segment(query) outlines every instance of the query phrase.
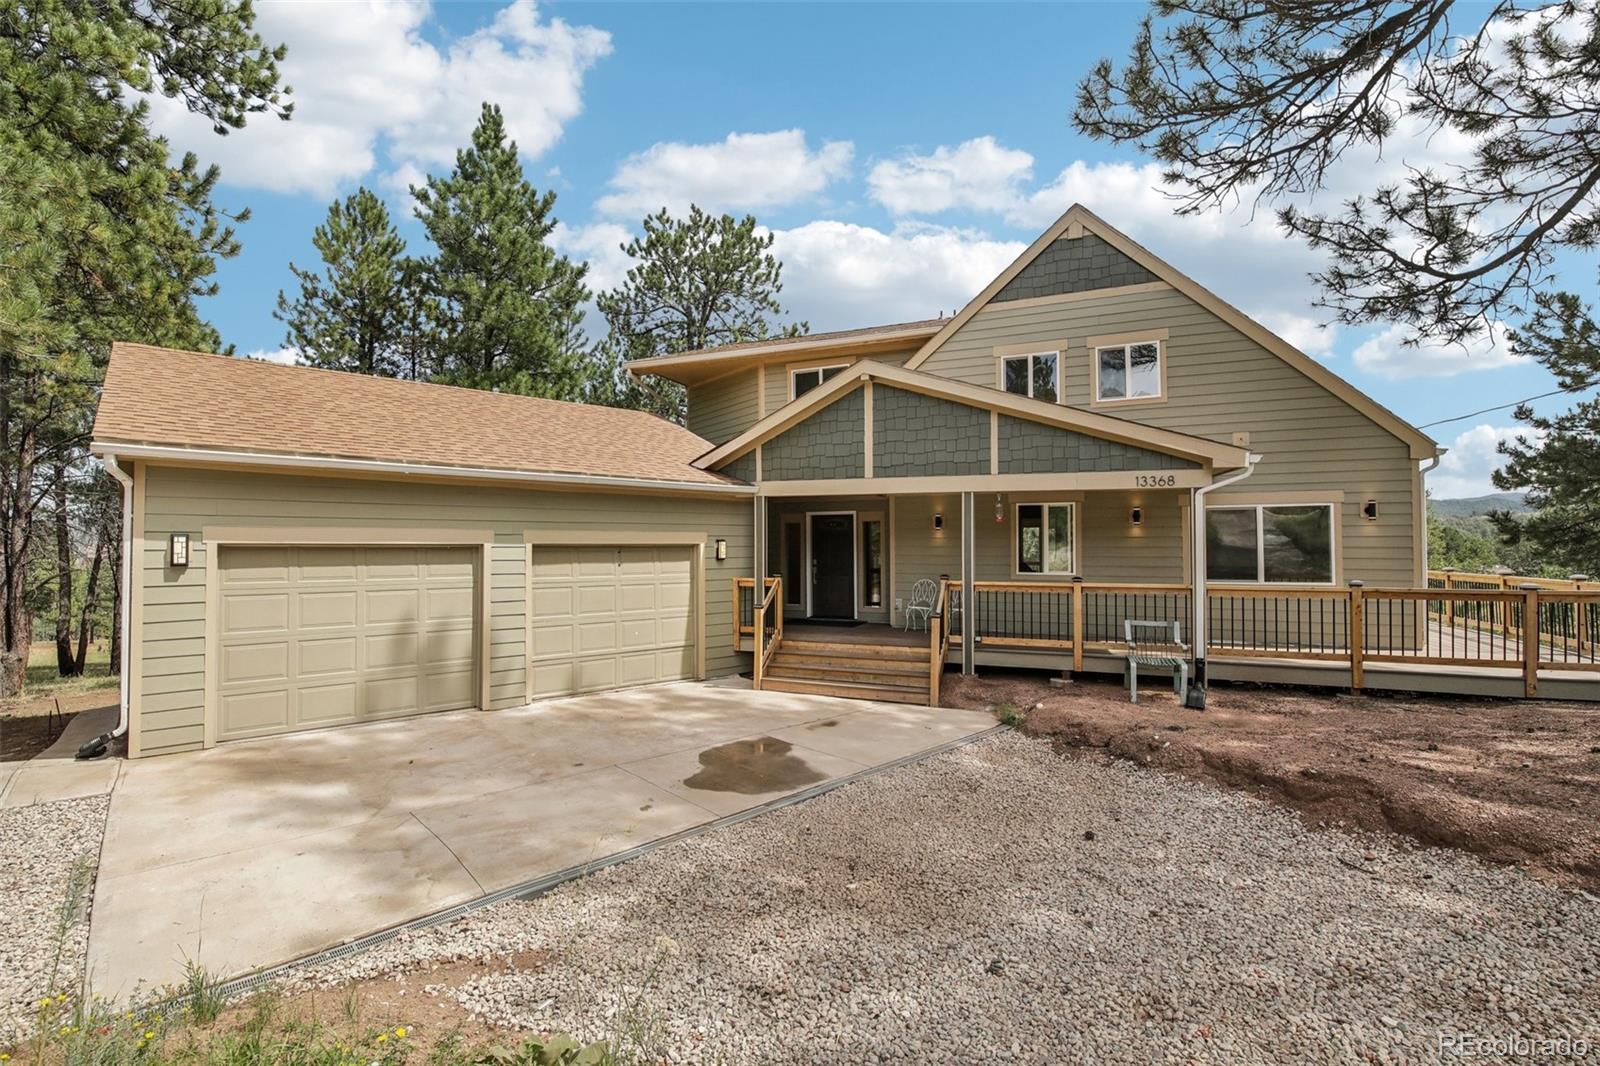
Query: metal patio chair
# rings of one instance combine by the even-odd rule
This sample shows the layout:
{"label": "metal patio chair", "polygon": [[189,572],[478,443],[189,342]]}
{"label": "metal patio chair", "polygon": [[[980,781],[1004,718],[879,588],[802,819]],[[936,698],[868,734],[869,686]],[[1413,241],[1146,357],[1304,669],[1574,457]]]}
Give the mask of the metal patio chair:
{"label": "metal patio chair", "polygon": [[926,630],[929,625],[930,616],[938,596],[938,584],[930,579],[921,579],[913,585],[910,598],[905,608],[905,618],[904,629],[909,631],[913,626],[913,622],[920,618],[920,628]]}
{"label": "metal patio chair", "polygon": [[[1125,675],[1132,703],[1138,703],[1138,672],[1140,667],[1155,670],[1172,670],[1174,690],[1181,705],[1186,700],[1188,685],[1188,648],[1181,640],[1180,622],[1176,621],[1155,621],[1126,619],[1125,624],[1125,636],[1128,648],[1125,664]],[[1136,629],[1142,633],[1159,634],[1169,639],[1136,638]]]}

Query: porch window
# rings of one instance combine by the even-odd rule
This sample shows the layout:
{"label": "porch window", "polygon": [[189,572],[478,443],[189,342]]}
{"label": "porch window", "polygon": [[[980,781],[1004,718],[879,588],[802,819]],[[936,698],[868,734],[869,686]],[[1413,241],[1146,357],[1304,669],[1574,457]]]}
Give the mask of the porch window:
{"label": "porch window", "polygon": [[847,364],[833,365],[795,370],[791,372],[791,399],[796,399],[827,381],[847,368]]}
{"label": "porch window", "polygon": [[1046,503],[1042,504],[1018,504],[1016,510],[1016,572],[1020,574],[1076,574],[1074,535],[1075,503]]}
{"label": "porch window", "polygon": [[869,519],[862,522],[861,534],[862,556],[862,572],[860,586],[862,593],[862,606],[868,608],[881,608],[883,604],[883,524],[881,520]]}
{"label": "porch window", "polygon": [[1096,364],[1097,398],[1100,402],[1159,397],[1162,392],[1160,341],[1145,342],[1096,348]]}
{"label": "porch window", "polygon": [[1058,354],[1054,352],[1032,354],[1006,357],[1002,361],[1002,384],[1004,391],[1049,402],[1057,402],[1059,394],[1059,381]]}
{"label": "porch window", "polygon": [[1330,504],[1306,505],[1264,505],[1237,507],[1215,507],[1207,509],[1207,580],[1227,582],[1329,584],[1334,581],[1333,537],[1334,507]]}

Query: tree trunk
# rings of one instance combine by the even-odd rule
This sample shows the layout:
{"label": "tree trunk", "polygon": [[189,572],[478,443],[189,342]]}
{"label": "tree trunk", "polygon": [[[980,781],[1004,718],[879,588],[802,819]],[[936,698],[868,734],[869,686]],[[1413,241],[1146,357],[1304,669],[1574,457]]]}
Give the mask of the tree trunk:
{"label": "tree trunk", "polygon": [[52,491],[55,506],[54,527],[56,546],[56,581],[57,585],[55,635],[59,675],[63,677],[75,676],[78,672],[71,639],[72,606],[74,586],[70,535],[68,471],[65,461],[57,460],[53,465],[54,483]]}
{"label": "tree trunk", "polygon": [[97,535],[93,556],[87,579],[83,605],[79,623],[78,642],[74,666],[75,677],[85,674],[87,653],[92,631],[92,618],[98,606],[98,582],[106,547],[106,532],[103,525]]}
{"label": "tree trunk", "polygon": [[34,511],[33,505],[34,439],[31,431],[20,433],[12,440],[9,411],[0,414],[0,438],[4,438],[4,460],[7,466],[0,489],[4,496],[0,503],[0,615],[0,699],[22,694],[32,637],[32,617],[27,604],[29,547],[32,539]]}

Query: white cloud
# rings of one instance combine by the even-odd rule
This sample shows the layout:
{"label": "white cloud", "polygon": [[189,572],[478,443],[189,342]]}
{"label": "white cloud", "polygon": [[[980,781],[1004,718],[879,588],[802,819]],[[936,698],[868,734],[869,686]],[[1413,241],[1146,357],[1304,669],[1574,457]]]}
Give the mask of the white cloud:
{"label": "white cloud", "polygon": [[586,282],[591,290],[598,292],[614,288],[623,282],[634,261],[621,248],[635,236],[628,228],[616,223],[598,223],[586,226],[573,226],[558,221],[551,235],[551,244],[559,251],[570,258],[588,263],[589,271]]}
{"label": "white cloud", "polygon": [[897,215],[936,213],[958,207],[1000,212],[1008,211],[1021,198],[1020,185],[1032,178],[1033,157],[1027,152],[1001,146],[992,135],[969,140],[953,148],[941,145],[928,155],[909,155],[875,164],[867,179],[871,197]]}
{"label": "white cloud", "polygon": [[1438,468],[1427,475],[1427,487],[1435,499],[1444,499],[1481,496],[1497,491],[1490,480],[1490,474],[1504,462],[1497,450],[1499,442],[1530,433],[1526,428],[1500,426],[1484,423],[1475,426],[1459,434],[1450,445]]}
{"label": "white cloud", "polygon": [[1392,325],[1355,348],[1353,359],[1358,369],[1389,379],[1424,377],[1443,377],[1525,364],[1526,358],[1512,355],[1506,340],[1507,327],[1497,322],[1477,337],[1463,344],[1426,343],[1408,347],[1403,343],[1411,333],[1406,326]]}
{"label": "white cloud", "polygon": [[997,240],[975,231],[907,224],[887,232],[847,222],[821,220],[775,233],[774,251],[784,264],[782,302],[798,317],[807,319],[815,331],[935,317],[941,312],[949,313],[964,305],[1025,248],[1022,242]]}
{"label": "white cloud", "polygon": [[708,211],[746,211],[792,204],[817,195],[831,182],[848,174],[855,147],[848,141],[827,141],[814,151],[809,148],[804,129],[792,129],[767,133],[730,133],[723,141],[707,144],[661,142],[624,160],[609,183],[612,190],[595,204],[602,214],[640,219],[665,207],[674,214],[683,213],[691,202]]}
{"label": "white cloud", "polygon": [[243,357],[251,360],[264,361],[284,365],[296,365],[301,362],[299,349],[291,347],[282,347],[277,349],[257,349],[248,353]]}
{"label": "white cloud", "polygon": [[519,0],[500,10],[490,25],[440,49],[424,37],[430,6],[401,0],[357,0],[338,4],[276,3],[257,6],[257,27],[266,41],[287,43],[289,54],[282,66],[285,82],[293,88],[294,115],[287,123],[261,114],[224,138],[215,136],[208,125],[165,96],[151,98],[153,125],[180,149],[195,150],[204,161],[220,163],[228,184],[328,197],[344,184],[363,178],[377,166],[381,148],[397,173],[411,177],[426,167],[445,167],[469,137],[483,100],[502,103],[509,133],[525,156],[536,157],[557,141],[565,124],[581,113],[581,86],[586,70],[612,50],[608,33],[541,17],[533,0]]}
{"label": "white cloud", "polygon": [[1303,352],[1319,359],[1326,359],[1332,356],[1339,329],[1338,324],[1325,324],[1321,319],[1288,311],[1267,309],[1251,313],[1252,318]]}

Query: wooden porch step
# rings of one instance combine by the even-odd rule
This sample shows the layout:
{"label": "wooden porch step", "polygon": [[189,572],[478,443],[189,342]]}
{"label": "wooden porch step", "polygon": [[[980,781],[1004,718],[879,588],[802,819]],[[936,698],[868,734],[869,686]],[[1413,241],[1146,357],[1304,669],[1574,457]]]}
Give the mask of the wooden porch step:
{"label": "wooden porch step", "polygon": [[763,675],[762,689],[845,698],[926,705],[928,701],[928,691],[926,685],[919,689],[907,686],[855,683],[839,681],[828,682]]}
{"label": "wooden porch step", "polygon": [[780,650],[763,672],[763,677],[782,677],[797,679],[882,684],[896,686],[928,688],[929,664],[910,664],[872,663],[817,664],[787,660]]}
{"label": "wooden porch step", "polygon": [[802,651],[791,651],[788,645],[781,645],[774,655],[773,661],[790,665],[824,669],[837,669],[854,670],[865,669],[914,674],[925,673],[931,660],[927,654],[915,659],[905,658],[885,658],[877,656],[848,656],[829,653],[814,653]]}
{"label": "wooden porch step", "polygon": [[779,652],[839,658],[863,658],[878,661],[909,661],[928,662],[930,653],[927,646],[832,642],[792,639],[786,636],[780,642]]}

